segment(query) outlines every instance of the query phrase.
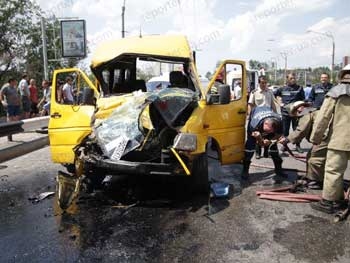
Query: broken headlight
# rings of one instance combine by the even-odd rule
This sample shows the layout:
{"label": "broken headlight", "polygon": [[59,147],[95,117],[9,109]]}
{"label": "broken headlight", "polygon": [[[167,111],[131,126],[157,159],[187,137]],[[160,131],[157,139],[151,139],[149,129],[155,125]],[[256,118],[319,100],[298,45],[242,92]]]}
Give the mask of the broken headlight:
{"label": "broken headlight", "polygon": [[184,151],[195,151],[197,148],[197,136],[194,134],[185,133],[181,133],[177,135],[176,136],[174,140],[173,148]]}

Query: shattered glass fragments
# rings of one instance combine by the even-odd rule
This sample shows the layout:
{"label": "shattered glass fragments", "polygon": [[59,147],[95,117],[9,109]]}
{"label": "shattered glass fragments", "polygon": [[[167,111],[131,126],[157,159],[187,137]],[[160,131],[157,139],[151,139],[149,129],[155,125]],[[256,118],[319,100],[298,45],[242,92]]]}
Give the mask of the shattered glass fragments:
{"label": "shattered glass fragments", "polygon": [[[167,125],[171,128],[177,118],[188,106],[190,104],[195,101],[196,93],[190,90],[175,88],[166,88],[156,93],[140,92],[136,92],[131,96],[128,97],[127,101],[115,109],[109,117],[97,125],[94,130],[98,143],[105,155],[114,160],[118,160],[124,155],[140,146],[144,138],[144,136],[139,128],[139,119],[141,114],[147,105],[154,106]],[[159,120],[151,120],[152,122]]]}

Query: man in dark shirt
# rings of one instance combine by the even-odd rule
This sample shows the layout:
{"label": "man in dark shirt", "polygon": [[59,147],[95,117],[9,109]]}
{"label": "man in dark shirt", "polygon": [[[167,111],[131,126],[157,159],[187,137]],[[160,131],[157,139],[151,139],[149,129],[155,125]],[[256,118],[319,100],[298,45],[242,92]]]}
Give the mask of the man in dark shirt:
{"label": "man in dark shirt", "polygon": [[12,79],[9,79],[8,83],[3,86],[0,91],[0,100],[4,108],[6,109],[7,113],[7,117],[8,121],[18,121],[20,116],[20,96],[17,89],[17,82],[16,80],[11,78]]}
{"label": "man in dark shirt", "polygon": [[320,79],[321,83],[318,84],[313,87],[312,87],[308,101],[312,102],[314,108],[315,107],[316,109],[320,109],[320,108],[324,100],[325,94],[332,88],[332,84],[330,83],[329,82],[329,75],[326,73],[322,73]]}
{"label": "man in dark shirt", "polygon": [[248,125],[247,140],[245,146],[245,155],[243,163],[243,168],[242,179],[247,180],[249,175],[249,167],[253,156],[255,151],[255,147],[257,143],[262,146],[268,147],[268,154],[272,157],[275,168],[276,175],[274,178],[277,183],[284,180],[288,176],[283,173],[282,166],[282,160],[279,154],[277,145],[277,141],[280,140],[283,132],[282,125],[282,120],[279,114],[273,112],[271,108],[266,106],[263,106],[254,108],[251,112]]}
{"label": "man in dark shirt", "polygon": [[[288,113],[287,109],[284,107],[287,105],[294,102],[299,101],[304,101],[305,99],[305,95],[304,91],[302,87],[296,84],[296,81],[295,74],[291,73],[287,75],[287,85],[284,87],[280,88],[276,91],[275,96],[280,98],[281,102],[281,108],[283,127],[283,135],[288,138],[290,127],[290,123],[292,123],[292,127],[294,131],[295,130],[297,126],[297,118],[295,117],[291,117]],[[302,152],[301,147],[300,149],[300,144],[296,144],[296,149],[298,152]],[[283,147],[282,150],[286,150]]]}

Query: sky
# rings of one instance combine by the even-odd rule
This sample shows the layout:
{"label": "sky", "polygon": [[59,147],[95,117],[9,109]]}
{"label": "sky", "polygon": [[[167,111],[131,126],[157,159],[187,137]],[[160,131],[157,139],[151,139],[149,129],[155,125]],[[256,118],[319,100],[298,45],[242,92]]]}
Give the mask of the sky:
{"label": "sky", "polygon": [[[276,63],[278,68],[284,68],[286,60],[288,69],[299,67],[312,67],[325,66],[330,67],[332,59],[332,38],[335,44],[335,64],[341,63],[343,57],[350,54],[350,0],[236,0],[150,0],[146,1],[136,0],[125,0],[125,24],[126,36],[150,35],[157,34],[185,34],[196,53],[198,71],[203,75],[208,71],[214,71],[217,61],[225,59],[239,59],[247,61],[251,59],[272,63]],[[58,18],[77,18],[86,20],[87,37],[89,49],[93,52],[96,46],[103,41],[121,38],[121,11],[124,0],[60,0],[56,1],[36,0],[48,17],[54,15]]]}

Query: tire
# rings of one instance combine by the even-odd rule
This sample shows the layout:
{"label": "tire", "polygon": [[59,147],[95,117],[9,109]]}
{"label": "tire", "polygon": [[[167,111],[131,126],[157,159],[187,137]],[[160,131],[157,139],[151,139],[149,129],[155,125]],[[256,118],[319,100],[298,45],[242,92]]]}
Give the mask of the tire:
{"label": "tire", "polygon": [[195,158],[192,165],[192,186],[193,190],[197,193],[206,194],[209,192],[209,188],[208,167],[208,158],[206,153],[204,153]]}

